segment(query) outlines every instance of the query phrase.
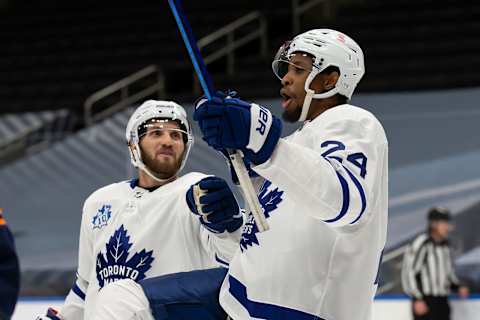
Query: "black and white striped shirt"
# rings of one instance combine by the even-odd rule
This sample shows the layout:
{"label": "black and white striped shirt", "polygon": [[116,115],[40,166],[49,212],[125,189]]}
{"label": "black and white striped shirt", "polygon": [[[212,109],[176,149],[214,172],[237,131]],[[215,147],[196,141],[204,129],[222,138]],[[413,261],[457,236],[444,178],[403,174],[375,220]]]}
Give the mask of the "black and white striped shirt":
{"label": "black and white striped shirt", "polygon": [[404,256],[402,271],[402,285],[406,294],[416,299],[421,299],[425,296],[448,296],[452,287],[454,288],[459,286],[459,280],[455,274],[449,246],[447,241],[440,243],[436,243],[428,234],[420,234],[407,249]]}

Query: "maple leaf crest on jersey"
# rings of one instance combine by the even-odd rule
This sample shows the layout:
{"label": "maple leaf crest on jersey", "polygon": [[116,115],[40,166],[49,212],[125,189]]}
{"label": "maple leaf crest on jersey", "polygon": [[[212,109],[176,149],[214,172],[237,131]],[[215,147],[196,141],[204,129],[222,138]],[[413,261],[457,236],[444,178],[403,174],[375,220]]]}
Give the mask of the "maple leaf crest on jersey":
{"label": "maple leaf crest on jersey", "polygon": [[145,278],[145,273],[149,270],[154,259],[153,254],[153,250],[147,252],[145,249],[135,253],[131,258],[127,260],[132,243],[130,243],[130,237],[125,229],[123,225],[121,225],[110,238],[108,243],[106,245],[106,256],[101,252],[97,255],[96,268],[97,278],[100,289],[106,284],[120,279],[129,278],[135,281],[141,280]]}
{"label": "maple leaf crest on jersey", "polygon": [[[278,205],[282,200],[283,191],[279,191],[278,187],[272,190],[267,193],[269,187],[272,185],[270,181],[266,180],[262,186],[258,195],[259,201],[263,209],[263,212],[267,219],[269,218],[271,213],[276,209],[277,209]],[[253,246],[253,244],[259,245],[258,239],[256,235],[258,229],[255,223],[252,213],[250,213],[247,221],[245,224],[240,242],[240,247],[242,252],[248,248],[248,246]]]}

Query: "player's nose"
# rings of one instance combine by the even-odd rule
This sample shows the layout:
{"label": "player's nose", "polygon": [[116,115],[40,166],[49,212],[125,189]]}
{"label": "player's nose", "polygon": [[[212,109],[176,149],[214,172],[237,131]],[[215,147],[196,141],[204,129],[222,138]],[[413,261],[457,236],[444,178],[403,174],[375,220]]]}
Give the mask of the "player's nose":
{"label": "player's nose", "polygon": [[156,149],[156,152],[164,154],[174,155],[176,153],[176,149],[174,148],[173,143],[169,143],[168,141],[164,141],[166,142],[162,142]]}
{"label": "player's nose", "polygon": [[163,134],[158,141],[160,145],[165,146],[169,146],[169,147],[173,146],[174,142],[174,139],[168,134]]}
{"label": "player's nose", "polygon": [[292,84],[292,79],[290,75],[290,72],[287,72],[283,77],[281,80],[282,87],[283,86],[287,86]]}

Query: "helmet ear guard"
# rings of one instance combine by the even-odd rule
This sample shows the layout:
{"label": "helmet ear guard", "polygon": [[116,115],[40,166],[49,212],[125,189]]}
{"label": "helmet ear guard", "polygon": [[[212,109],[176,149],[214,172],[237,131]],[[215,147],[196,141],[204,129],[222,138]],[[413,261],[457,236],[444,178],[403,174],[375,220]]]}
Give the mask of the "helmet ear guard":
{"label": "helmet ear guard", "polygon": [[130,154],[132,161],[141,161],[141,153],[140,155],[139,151],[135,145],[129,144],[128,145]]}

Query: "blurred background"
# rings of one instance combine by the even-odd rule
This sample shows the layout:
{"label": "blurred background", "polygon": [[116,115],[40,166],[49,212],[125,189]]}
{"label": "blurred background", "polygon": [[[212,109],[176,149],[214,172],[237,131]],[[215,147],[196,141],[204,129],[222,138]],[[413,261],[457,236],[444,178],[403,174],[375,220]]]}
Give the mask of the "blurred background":
{"label": "blurred background", "polygon": [[[171,99],[180,102],[191,112],[193,102],[201,93],[189,60],[166,1],[83,0],[79,1],[42,0],[0,0],[0,206],[15,236],[22,274],[20,305],[64,296],[72,285],[75,275],[82,203],[93,190],[112,182],[131,178],[135,173],[129,162],[124,135],[126,122],[134,107],[147,98]],[[390,200],[388,240],[382,265],[377,310],[396,310],[395,299],[406,303],[399,281],[401,262],[406,244],[426,228],[426,213],[429,207],[440,205],[449,208],[454,215],[455,227],[452,237],[458,275],[477,293],[480,288],[480,148],[480,40],[480,4],[474,1],[392,0],[274,0],[254,1],[184,0],[183,5],[217,89],[235,89],[243,99],[258,101],[279,115],[279,83],[271,70],[270,63],[279,46],[294,35],[312,28],[331,28],[340,30],[355,39],[364,50],[366,73],[354,96],[353,103],[372,111],[384,125],[390,144]],[[209,150],[198,137],[185,169],[229,176],[222,158]],[[458,302],[455,307],[458,314],[471,307]],[[290,124],[284,131],[285,136],[296,128]]]}

